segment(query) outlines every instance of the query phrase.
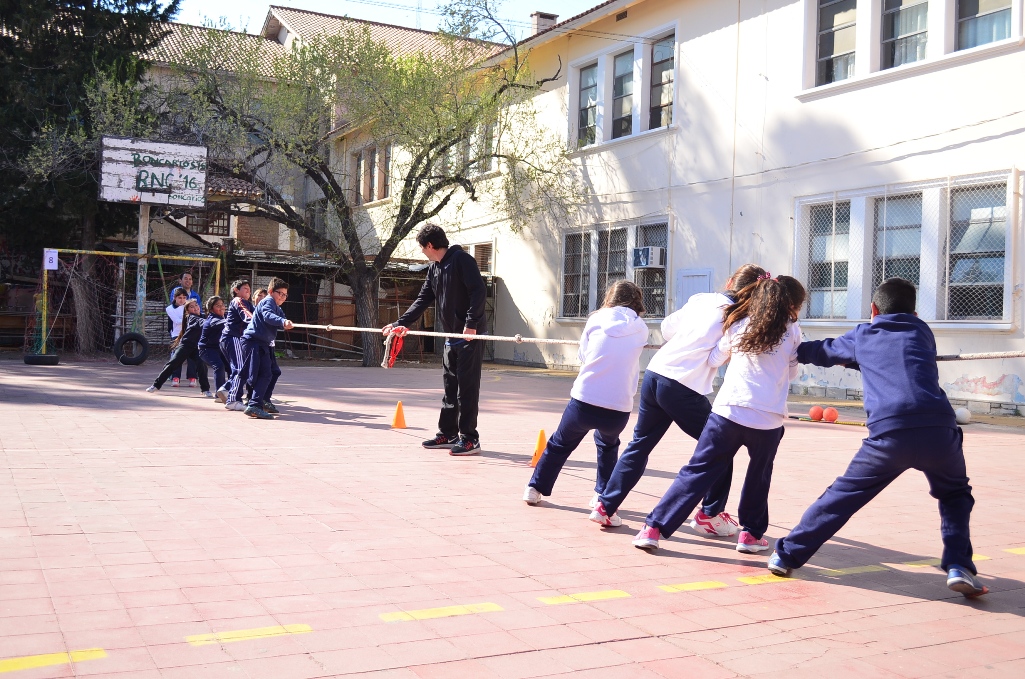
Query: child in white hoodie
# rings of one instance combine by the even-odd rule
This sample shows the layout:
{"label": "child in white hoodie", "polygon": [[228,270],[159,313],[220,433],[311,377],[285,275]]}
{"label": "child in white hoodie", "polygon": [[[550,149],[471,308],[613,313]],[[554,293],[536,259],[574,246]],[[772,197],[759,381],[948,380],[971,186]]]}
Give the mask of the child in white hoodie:
{"label": "child in white hoodie", "polygon": [[619,280],[608,289],[602,307],[590,316],[582,333],[578,355],[581,362],[580,370],[571,390],[571,399],[565,410],[558,428],[551,437],[524,492],[523,500],[532,506],[552,492],[554,484],[564,464],[589,431],[594,430],[594,438],[597,449],[597,476],[595,493],[602,491],[618,459],[619,435],[627,424],[637,388],[639,370],[638,361],[648,336],[648,328],[640,316],[644,311],[642,290],[632,282]]}
{"label": "child in white hoodie", "polygon": [[768,542],[762,537],[768,526],[768,496],[774,458],[783,435],[790,380],[797,374],[797,350],[802,338],[797,316],[807,294],[800,282],[787,276],[770,279],[768,274],[738,293],[738,301],[725,309],[724,336],[708,358],[709,365],[718,366],[730,359],[730,364],[692,458],[680,471],[668,490],[646,519],[645,525],[633,542],[637,548],[657,550],[659,537],[667,538],[680,527],[712,484],[732,461],[741,446],[747,447],[750,460],[739,505],[738,517],[742,528],[736,548],[738,552],[753,553],[768,549]]}

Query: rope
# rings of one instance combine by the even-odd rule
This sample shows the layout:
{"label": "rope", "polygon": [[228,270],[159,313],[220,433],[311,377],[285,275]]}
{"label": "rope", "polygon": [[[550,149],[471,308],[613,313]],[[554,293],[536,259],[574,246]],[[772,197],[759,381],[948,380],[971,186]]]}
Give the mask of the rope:
{"label": "rope", "polygon": [[[519,334],[508,336],[465,334],[411,330],[407,329],[402,335],[408,335],[476,340],[522,343],[527,342],[537,344],[579,345],[579,340],[523,337]],[[937,361],[982,360],[992,359],[1025,358],[1025,351],[1011,351],[1007,352],[973,353],[940,355],[936,356]],[[330,332],[339,331],[343,332],[380,333],[381,329],[344,326],[308,324],[295,323],[293,328],[321,329]],[[398,333],[390,333],[385,341],[386,358],[391,350],[391,337]],[[660,349],[663,345],[649,344],[644,346],[645,349]]]}

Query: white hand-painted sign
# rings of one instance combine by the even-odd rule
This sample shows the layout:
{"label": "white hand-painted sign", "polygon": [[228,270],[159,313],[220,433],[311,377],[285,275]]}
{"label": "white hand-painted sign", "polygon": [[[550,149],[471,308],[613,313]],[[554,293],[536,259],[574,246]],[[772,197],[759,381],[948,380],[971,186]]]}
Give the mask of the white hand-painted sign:
{"label": "white hand-painted sign", "polygon": [[102,152],[100,200],[193,207],[204,207],[206,198],[207,148],[202,146],[183,145],[105,136],[102,140]]}

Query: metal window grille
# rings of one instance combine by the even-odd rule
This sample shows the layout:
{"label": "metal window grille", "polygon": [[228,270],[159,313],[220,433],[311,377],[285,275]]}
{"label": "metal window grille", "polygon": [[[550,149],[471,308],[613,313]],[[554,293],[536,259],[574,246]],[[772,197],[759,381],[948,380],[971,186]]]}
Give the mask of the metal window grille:
{"label": "metal window grille", "polygon": [[616,281],[626,279],[627,253],[627,244],[628,236],[626,228],[614,228],[598,231],[598,254],[596,308],[602,305],[608,287]]}
{"label": "metal window grille", "polygon": [[1009,38],[1011,34],[1011,0],[958,0],[957,49],[967,49]]}
{"label": "metal window grille", "polygon": [[882,68],[886,69],[925,59],[928,36],[928,0],[885,0],[883,7]]}
{"label": "metal window grille", "polygon": [[826,204],[811,206],[808,212],[810,244],[808,250],[808,303],[807,318],[845,318],[847,314],[847,294],[849,265],[850,201],[834,201]]}
{"label": "metal window grille", "polygon": [[591,252],[591,233],[584,233],[566,234],[564,245],[562,312],[562,316],[570,318],[586,316],[589,312],[590,262]]}
{"label": "metal window grille", "polygon": [[187,216],[186,227],[195,234],[205,235],[226,236],[230,236],[230,217],[227,213],[219,212],[206,213]]}
{"label": "metal window grille", "polygon": [[885,196],[874,200],[874,235],[873,288],[888,278],[897,277],[907,280],[919,287],[920,282],[922,237],[922,193],[894,196]]}
{"label": "metal window grille", "polygon": [[816,84],[821,85],[850,78],[854,73],[855,56],[856,0],[819,0],[819,11]]}
{"label": "metal window grille", "polygon": [[632,116],[634,52],[632,50],[615,57],[613,63],[614,72],[613,93],[612,138],[615,139],[630,135],[632,131]]}
{"label": "metal window grille", "polygon": [[597,93],[598,89],[597,76],[597,64],[585,68],[581,68],[579,72],[580,79],[579,96],[578,147],[582,147],[596,143],[597,105]]}
{"label": "metal window grille", "polygon": [[477,263],[479,270],[483,272],[492,272],[492,263],[493,247],[492,243],[482,243],[473,245],[472,253]]}
{"label": "metal window grille", "polygon": [[1007,226],[1006,183],[951,188],[949,192],[949,218],[946,240],[945,312],[947,320],[1000,319],[1004,318],[1004,300]]}
{"label": "metal window grille", "polygon": [[[666,269],[637,269],[634,273],[635,282],[642,290],[646,316],[655,318],[664,317],[666,313]],[[636,246],[641,247],[652,246],[668,248],[668,223],[642,225],[638,227],[636,237]]]}
{"label": "metal window grille", "polygon": [[649,129],[655,129],[670,125],[672,121],[672,109],[674,85],[675,43],[675,33],[654,43],[652,50],[652,74],[649,119]]}

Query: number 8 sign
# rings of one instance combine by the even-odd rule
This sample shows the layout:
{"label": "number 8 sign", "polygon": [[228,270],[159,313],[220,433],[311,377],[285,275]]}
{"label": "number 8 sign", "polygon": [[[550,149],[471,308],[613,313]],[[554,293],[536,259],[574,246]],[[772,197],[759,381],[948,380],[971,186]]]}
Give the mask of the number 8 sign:
{"label": "number 8 sign", "polygon": [[54,249],[44,249],[44,270],[58,270],[58,250]]}

